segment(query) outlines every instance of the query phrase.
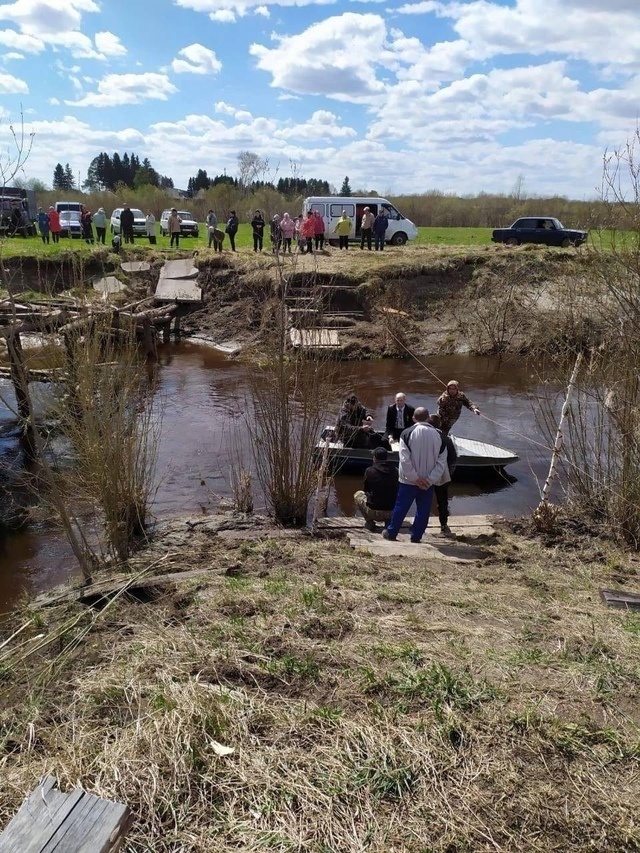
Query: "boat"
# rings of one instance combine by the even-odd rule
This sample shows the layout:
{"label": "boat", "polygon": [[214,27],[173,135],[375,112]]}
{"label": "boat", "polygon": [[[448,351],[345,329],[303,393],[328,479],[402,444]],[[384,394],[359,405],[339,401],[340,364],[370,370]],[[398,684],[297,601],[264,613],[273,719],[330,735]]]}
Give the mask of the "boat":
{"label": "boat", "polygon": [[[456,449],[458,457],[456,471],[464,472],[499,471],[508,465],[519,461],[519,456],[512,451],[486,442],[450,435]],[[328,439],[327,453],[330,466],[334,471],[339,470],[344,473],[358,472],[372,464],[372,451],[369,449],[346,447],[342,441],[336,439],[334,429],[328,426],[324,431],[314,450],[314,456],[319,462],[323,457],[326,443]],[[399,460],[399,441],[392,441],[388,459],[397,464]]]}

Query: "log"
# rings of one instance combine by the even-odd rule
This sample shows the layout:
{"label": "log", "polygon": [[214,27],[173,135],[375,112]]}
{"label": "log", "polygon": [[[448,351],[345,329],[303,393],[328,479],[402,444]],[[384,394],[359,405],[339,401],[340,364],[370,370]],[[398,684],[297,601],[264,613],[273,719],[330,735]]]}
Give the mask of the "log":
{"label": "log", "polygon": [[10,364],[10,373],[16,398],[17,409],[23,431],[23,439],[25,447],[25,451],[30,459],[35,460],[37,455],[37,450],[28,384],[28,374],[25,366],[23,352],[19,332],[13,331],[10,335],[6,336],[7,348]]}

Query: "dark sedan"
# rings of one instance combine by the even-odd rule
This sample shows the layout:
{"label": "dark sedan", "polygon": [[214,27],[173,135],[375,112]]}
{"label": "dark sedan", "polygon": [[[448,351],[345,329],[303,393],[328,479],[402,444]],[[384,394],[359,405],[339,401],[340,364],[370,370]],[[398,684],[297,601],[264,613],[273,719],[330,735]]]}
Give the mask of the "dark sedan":
{"label": "dark sedan", "polygon": [[519,219],[509,228],[493,230],[492,241],[515,246],[524,243],[535,243],[550,246],[558,246],[566,248],[572,246],[580,246],[588,239],[589,231],[566,229],[558,219],[551,217],[524,217]]}

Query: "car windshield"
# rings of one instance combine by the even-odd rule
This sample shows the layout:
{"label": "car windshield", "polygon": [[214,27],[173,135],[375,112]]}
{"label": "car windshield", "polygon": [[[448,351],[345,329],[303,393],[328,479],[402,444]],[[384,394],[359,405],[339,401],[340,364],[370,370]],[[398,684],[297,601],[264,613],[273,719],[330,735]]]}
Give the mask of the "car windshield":
{"label": "car windshield", "polygon": [[132,209],[131,211],[133,214],[135,219],[145,219],[145,216],[141,209]]}
{"label": "car windshield", "polygon": [[193,220],[193,218],[190,212],[186,211],[178,211],[178,215],[183,219]]}
{"label": "car windshield", "polygon": [[60,220],[62,221],[75,222],[79,223],[81,220],[81,216],[79,212],[75,211],[61,211],[60,214]]}

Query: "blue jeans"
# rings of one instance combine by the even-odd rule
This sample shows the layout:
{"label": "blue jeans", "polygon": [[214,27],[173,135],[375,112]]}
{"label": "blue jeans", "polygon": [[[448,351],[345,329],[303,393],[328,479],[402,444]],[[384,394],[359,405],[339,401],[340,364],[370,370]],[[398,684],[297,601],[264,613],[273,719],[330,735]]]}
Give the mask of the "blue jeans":
{"label": "blue jeans", "polygon": [[410,533],[412,539],[421,539],[428,525],[433,495],[433,485],[426,490],[420,488],[416,485],[411,485],[400,483],[395,505],[387,528],[390,538],[395,539],[408,512],[414,500],[416,504],[416,515]]}

